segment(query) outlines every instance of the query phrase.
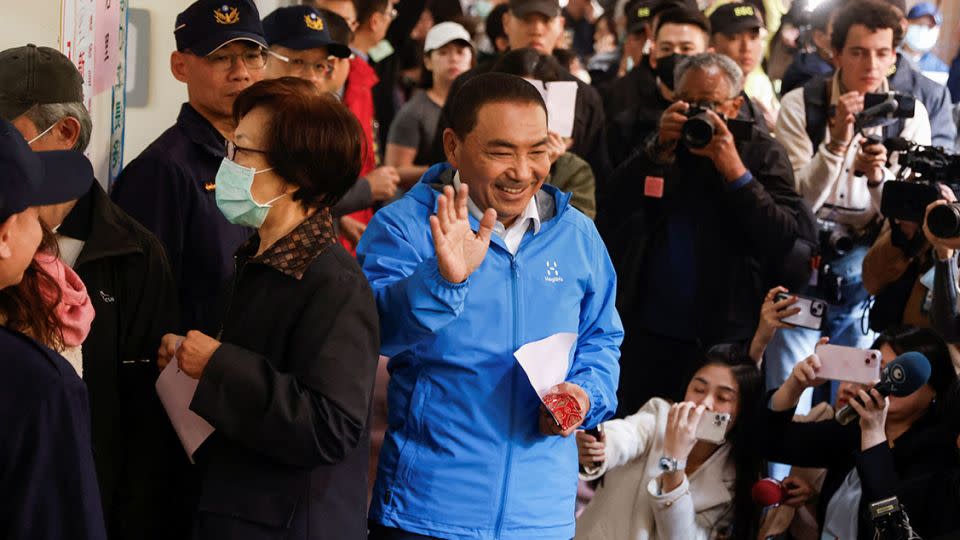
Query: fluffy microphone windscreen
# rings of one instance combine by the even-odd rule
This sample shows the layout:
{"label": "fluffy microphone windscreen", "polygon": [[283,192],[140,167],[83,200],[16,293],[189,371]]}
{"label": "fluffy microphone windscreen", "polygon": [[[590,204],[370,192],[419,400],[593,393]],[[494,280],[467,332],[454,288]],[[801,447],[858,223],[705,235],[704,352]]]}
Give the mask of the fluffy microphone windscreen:
{"label": "fluffy microphone windscreen", "polygon": [[751,493],[753,501],[760,506],[767,507],[780,504],[785,499],[786,491],[782,483],[772,478],[764,478],[755,483],[752,488]]}

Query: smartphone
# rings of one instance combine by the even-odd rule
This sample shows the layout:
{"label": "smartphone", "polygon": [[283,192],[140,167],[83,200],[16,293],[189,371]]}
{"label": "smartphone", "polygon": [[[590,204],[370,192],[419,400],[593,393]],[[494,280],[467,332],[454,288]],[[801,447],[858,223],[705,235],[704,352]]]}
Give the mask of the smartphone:
{"label": "smartphone", "polygon": [[593,437],[599,441],[602,435],[602,424],[598,424],[597,426],[591,429],[585,430],[585,433]]}
{"label": "smartphone", "polygon": [[863,384],[870,384],[879,379],[881,359],[881,353],[877,350],[869,350],[826,344],[817,346],[815,350],[822,364],[819,376],[825,379],[852,382]]}
{"label": "smartphone", "polygon": [[730,418],[729,413],[721,413],[705,411],[701,418],[696,431],[695,437],[699,440],[720,444],[724,442]]}
{"label": "smartphone", "polygon": [[[797,302],[790,308],[800,308],[800,312],[783,319],[783,322],[799,327],[815,330],[821,330],[823,322],[827,312],[827,303],[822,300],[796,295],[792,295],[797,297]],[[778,293],[774,300],[778,302],[791,297],[785,293]]]}

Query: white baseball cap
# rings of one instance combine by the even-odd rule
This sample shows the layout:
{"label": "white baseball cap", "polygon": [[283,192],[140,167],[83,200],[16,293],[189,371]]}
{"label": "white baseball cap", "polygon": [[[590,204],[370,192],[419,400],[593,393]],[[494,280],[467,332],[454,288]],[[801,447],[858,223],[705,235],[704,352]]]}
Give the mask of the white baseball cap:
{"label": "white baseball cap", "polygon": [[467,30],[460,24],[453,22],[443,22],[433,26],[426,35],[424,46],[424,52],[427,53],[440,48],[454,41],[463,41],[472,48],[471,36]]}

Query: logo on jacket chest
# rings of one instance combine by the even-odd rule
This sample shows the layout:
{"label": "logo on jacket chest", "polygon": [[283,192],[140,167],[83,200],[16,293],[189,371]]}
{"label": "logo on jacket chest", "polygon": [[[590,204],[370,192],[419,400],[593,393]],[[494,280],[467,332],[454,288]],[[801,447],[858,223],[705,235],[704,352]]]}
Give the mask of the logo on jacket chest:
{"label": "logo on jacket chest", "polygon": [[562,283],[564,280],[560,274],[557,261],[546,260],[546,274],[544,280],[549,283]]}

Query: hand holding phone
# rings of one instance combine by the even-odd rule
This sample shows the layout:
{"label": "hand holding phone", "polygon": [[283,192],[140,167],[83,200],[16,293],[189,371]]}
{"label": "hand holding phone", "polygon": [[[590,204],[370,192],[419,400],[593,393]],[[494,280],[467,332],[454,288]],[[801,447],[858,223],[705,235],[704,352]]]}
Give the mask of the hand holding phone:
{"label": "hand holding phone", "polygon": [[[793,295],[796,301],[792,306],[791,314],[779,320],[794,326],[816,330],[821,330],[824,319],[827,313],[827,302],[815,298]],[[778,293],[775,298],[776,303],[786,302],[792,296],[785,293]]]}

